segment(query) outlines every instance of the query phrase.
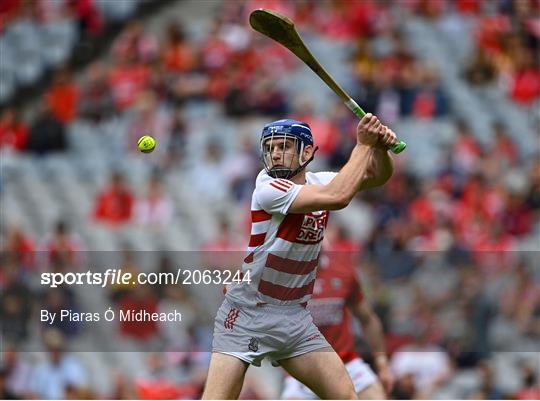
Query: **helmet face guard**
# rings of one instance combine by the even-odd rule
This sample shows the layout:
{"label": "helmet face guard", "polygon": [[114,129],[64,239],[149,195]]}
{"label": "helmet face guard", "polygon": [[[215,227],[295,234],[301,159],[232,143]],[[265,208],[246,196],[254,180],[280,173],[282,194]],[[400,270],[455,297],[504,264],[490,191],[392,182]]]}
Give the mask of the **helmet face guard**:
{"label": "helmet face guard", "polygon": [[[306,145],[313,145],[313,140],[310,129],[308,124],[294,120],[279,120],[264,126],[260,143],[261,158],[266,171],[271,177],[288,179],[294,176],[304,169],[313,159],[315,151],[310,159],[303,161],[303,153]],[[280,146],[279,152],[283,152],[280,159],[286,164],[286,154],[290,155],[290,160],[289,165],[282,165],[274,166],[272,158],[276,146]],[[295,156],[298,158],[299,167],[293,169],[293,164]]]}

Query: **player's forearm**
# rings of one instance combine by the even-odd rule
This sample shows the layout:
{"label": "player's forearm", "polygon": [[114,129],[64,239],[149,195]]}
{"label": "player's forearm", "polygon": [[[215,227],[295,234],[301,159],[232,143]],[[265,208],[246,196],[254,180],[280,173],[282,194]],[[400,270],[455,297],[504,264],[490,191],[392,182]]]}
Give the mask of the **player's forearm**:
{"label": "player's forearm", "polygon": [[362,325],[363,332],[365,333],[365,339],[367,343],[372,351],[375,357],[376,362],[382,361],[383,357],[384,357],[386,363],[386,350],[384,342],[384,334],[381,322],[376,316],[372,316],[366,321]]}
{"label": "player's forearm", "polygon": [[[384,159],[384,155],[378,155],[382,152],[375,147],[361,144],[357,144],[351,153],[349,160],[331,182],[326,185],[304,185],[289,208],[289,213],[303,213],[321,210],[339,210],[345,208],[351,201],[358,191],[369,187],[370,181],[376,174],[370,173],[370,169],[374,169],[378,171],[384,171],[387,167],[383,165],[387,163]],[[377,166],[382,162],[383,168]],[[380,161],[373,161],[374,158],[380,159]]]}
{"label": "player's forearm", "polygon": [[382,148],[376,148],[373,153],[370,166],[368,168],[367,176],[359,190],[363,190],[380,186],[385,184],[393,174],[393,161],[388,151]]}
{"label": "player's forearm", "polygon": [[366,180],[370,178],[369,169],[373,166],[375,154],[379,151],[376,148],[360,144],[355,146],[352,152],[349,160],[343,167],[333,180],[326,186],[326,190],[342,204],[347,205],[361,188],[366,185]]}

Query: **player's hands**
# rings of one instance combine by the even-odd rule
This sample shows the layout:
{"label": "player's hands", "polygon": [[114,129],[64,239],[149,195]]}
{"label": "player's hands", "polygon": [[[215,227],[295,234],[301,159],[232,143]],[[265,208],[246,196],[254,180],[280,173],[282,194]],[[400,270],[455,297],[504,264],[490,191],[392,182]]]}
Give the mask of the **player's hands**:
{"label": "player's hands", "polygon": [[384,125],[381,125],[381,128],[379,134],[379,139],[378,146],[379,146],[386,149],[395,144],[398,140],[397,141],[397,136],[391,129]]}
{"label": "player's hands", "polygon": [[357,143],[360,144],[372,147],[379,147],[386,148],[396,143],[397,141],[397,137],[395,133],[386,126],[382,124],[378,118],[371,113],[367,113],[360,121],[357,127]]}
{"label": "player's hands", "polygon": [[379,138],[379,134],[382,125],[378,118],[371,113],[367,113],[360,121],[357,127],[357,143],[360,144],[373,147],[377,145]]}

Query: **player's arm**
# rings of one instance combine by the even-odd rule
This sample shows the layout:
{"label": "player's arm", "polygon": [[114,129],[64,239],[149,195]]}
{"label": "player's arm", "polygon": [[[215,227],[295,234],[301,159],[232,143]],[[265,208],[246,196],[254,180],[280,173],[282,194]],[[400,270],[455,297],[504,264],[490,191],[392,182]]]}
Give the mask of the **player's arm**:
{"label": "player's arm", "polygon": [[382,185],[391,177],[393,169],[392,161],[385,147],[395,142],[397,135],[381,124],[378,118],[369,112],[360,121],[357,128],[357,143],[348,161],[331,182],[326,185],[304,185],[291,205],[289,213],[302,213],[323,210],[337,210],[342,209],[348,205],[358,191]]}
{"label": "player's arm", "polygon": [[[374,150],[371,160],[371,165],[370,165],[359,190],[364,190],[384,185],[393,174],[393,162],[386,148],[378,147]],[[384,129],[388,129],[385,126]]]}
{"label": "player's arm", "polygon": [[373,353],[378,375],[387,395],[391,393],[394,381],[393,375],[390,368],[386,353],[384,341],[384,333],[381,321],[374,311],[369,301],[364,296],[360,301],[355,304],[351,305],[351,310],[355,317],[359,320],[362,327],[365,339]]}

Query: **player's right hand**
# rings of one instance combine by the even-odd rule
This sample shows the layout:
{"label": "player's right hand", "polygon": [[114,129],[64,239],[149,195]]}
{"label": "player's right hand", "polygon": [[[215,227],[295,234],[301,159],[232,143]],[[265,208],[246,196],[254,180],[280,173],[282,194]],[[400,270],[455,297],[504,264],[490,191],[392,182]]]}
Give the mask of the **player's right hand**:
{"label": "player's right hand", "polygon": [[381,131],[382,125],[380,121],[376,116],[371,113],[367,113],[360,121],[357,127],[357,143],[360,144],[372,147],[375,147],[378,143],[381,136]]}

